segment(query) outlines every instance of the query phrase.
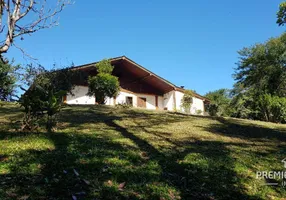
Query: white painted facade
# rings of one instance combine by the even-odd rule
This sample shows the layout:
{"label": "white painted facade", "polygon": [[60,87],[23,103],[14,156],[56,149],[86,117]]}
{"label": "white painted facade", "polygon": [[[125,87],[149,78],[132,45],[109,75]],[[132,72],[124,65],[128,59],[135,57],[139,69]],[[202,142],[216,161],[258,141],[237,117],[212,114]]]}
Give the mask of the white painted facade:
{"label": "white painted facade", "polygon": [[[135,93],[124,91],[120,91],[119,95],[116,98],[116,104],[122,104],[126,103],[127,96],[128,97],[132,97],[133,101],[133,107],[138,107],[137,104],[138,97],[146,98],[146,109],[151,109],[155,110],[156,108],[156,95],[152,95],[146,94]],[[158,109],[163,110],[163,98],[162,96],[158,96]],[[114,104],[110,104],[106,103],[108,105],[112,105]],[[114,100],[113,101],[114,103]]]}
{"label": "white painted facade", "polygon": [[[204,107],[204,101],[201,99],[194,97],[193,98],[193,102],[190,109],[190,113],[193,114],[198,114],[200,112],[201,115],[203,115],[205,110]],[[182,103],[182,99],[184,95],[184,93],[179,91],[175,91],[176,99],[175,97],[176,101],[176,110],[182,112],[184,112],[184,110],[181,105]]]}
{"label": "white painted facade", "polygon": [[[164,110],[184,112],[181,106],[181,101],[183,97],[184,93],[182,92],[173,90],[167,93],[162,96],[158,96],[158,110]],[[146,98],[146,109],[150,109],[155,110],[156,108],[156,95],[135,93],[123,90],[125,91],[120,91],[119,95],[116,97],[115,104],[123,104],[127,102],[127,97],[132,97],[133,107],[138,107],[137,104],[138,97]],[[87,95],[88,87],[84,86],[76,86],[72,92],[75,95],[67,95],[66,102],[68,104],[90,105],[95,104],[95,97],[91,97]],[[194,97],[193,98],[193,103],[191,107],[190,114],[198,114],[198,110],[202,110],[201,114],[205,113],[204,112],[204,100]],[[114,106],[114,98],[106,98],[106,105]]]}
{"label": "white painted facade", "polygon": [[86,105],[90,105],[95,104],[95,97],[91,97],[87,95],[88,91],[88,87],[84,86],[74,86],[76,87],[72,90],[72,94],[74,95],[68,94],[66,98],[66,103],[69,104]]}

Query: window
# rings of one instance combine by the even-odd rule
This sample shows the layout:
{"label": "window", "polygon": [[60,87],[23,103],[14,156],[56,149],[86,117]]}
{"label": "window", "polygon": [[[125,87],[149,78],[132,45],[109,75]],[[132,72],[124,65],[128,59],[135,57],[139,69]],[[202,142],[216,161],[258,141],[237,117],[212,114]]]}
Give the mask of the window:
{"label": "window", "polygon": [[133,97],[131,97],[127,96],[126,99],[126,103],[127,105],[131,105],[132,107],[133,103]]}

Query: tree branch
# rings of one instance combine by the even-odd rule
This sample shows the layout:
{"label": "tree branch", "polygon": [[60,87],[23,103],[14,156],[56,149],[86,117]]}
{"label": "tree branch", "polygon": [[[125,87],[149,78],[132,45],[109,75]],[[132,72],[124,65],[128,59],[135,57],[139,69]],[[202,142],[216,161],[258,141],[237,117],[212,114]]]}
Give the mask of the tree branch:
{"label": "tree branch", "polygon": [[[27,34],[31,34],[38,31],[42,29],[47,29],[52,27],[58,25],[58,21],[52,18],[62,12],[65,7],[66,6],[71,4],[70,0],[59,0],[55,8],[51,13],[51,9],[46,10],[46,4],[47,0],[30,0],[0,0],[0,33],[5,32],[5,29],[7,29],[6,32],[5,40],[0,43],[0,60],[4,61],[3,60],[3,53],[7,52],[13,43],[15,38]],[[18,21],[26,17],[30,12],[36,13],[37,15],[36,19],[31,23],[24,25],[19,25]],[[20,50],[28,57],[32,58],[30,55],[26,54],[24,50],[15,44],[14,46]],[[7,19],[6,26],[3,26],[2,17],[7,15]],[[51,18],[51,20],[48,24],[47,21]]]}

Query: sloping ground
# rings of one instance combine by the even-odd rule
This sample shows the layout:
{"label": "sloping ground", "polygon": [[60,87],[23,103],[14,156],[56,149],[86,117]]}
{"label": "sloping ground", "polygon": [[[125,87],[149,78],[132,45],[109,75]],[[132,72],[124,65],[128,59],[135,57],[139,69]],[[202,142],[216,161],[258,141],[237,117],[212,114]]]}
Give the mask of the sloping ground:
{"label": "sloping ground", "polygon": [[256,171],[286,171],[281,161],[286,155],[286,126],[254,121],[231,119],[187,116],[180,114],[161,112],[155,112],[131,109],[118,109],[100,106],[83,107],[79,106],[65,108],[60,117],[60,122],[56,133],[49,134],[42,131],[38,133],[21,133],[14,130],[17,126],[15,122],[20,118],[21,114],[15,105],[7,105],[0,108],[0,199],[70,199],[74,198],[81,199],[280,199],[286,196],[286,188],[282,188],[282,180],[277,180],[280,186],[265,186],[265,182],[272,182],[274,180],[256,179]]}

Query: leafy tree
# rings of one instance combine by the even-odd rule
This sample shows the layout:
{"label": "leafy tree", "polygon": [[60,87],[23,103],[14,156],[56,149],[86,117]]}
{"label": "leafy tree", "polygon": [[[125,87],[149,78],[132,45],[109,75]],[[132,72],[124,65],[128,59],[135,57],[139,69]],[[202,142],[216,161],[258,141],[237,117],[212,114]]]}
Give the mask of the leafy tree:
{"label": "leafy tree", "polygon": [[[33,130],[37,128],[41,120],[45,120],[46,124],[46,128],[49,132],[52,131],[56,124],[56,115],[60,112],[62,105],[62,99],[64,95],[71,92],[74,86],[75,80],[79,78],[79,72],[67,69],[60,70],[44,71],[37,75],[27,91],[22,95],[19,102],[22,107],[24,107],[24,114],[22,130]],[[35,69],[28,72],[32,72],[35,73]],[[26,77],[30,77],[29,73]],[[31,75],[33,78],[34,74]]]}
{"label": "leafy tree", "polygon": [[263,94],[262,96],[261,94],[257,100],[257,104],[260,110],[261,118],[266,121],[269,121],[278,123],[285,122],[286,118],[286,98],[284,97],[273,96],[269,94]]}
{"label": "leafy tree", "polygon": [[277,19],[276,23],[280,26],[284,26],[286,22],[286,3],[285,1],[283,2],[279,5],[279,9],[277,13]]}
{"label": "leafy tree", "polygon": [[186,90],[181,101],[181,107],[183,108],[184,112],[189,114],[190,112],[191,107],[193,102],[193,97],[194,95],[192,90]]}
{"label": "leafy tree", "polygon": [[18,77],[17,72],[19,68],[19,66],[13,66],[12,64],[4,63],[0,61],[0,100],[3,101],[7,101],[11,100],[14,95],[15,97],[15,90],[17,78]]}
{"label": "leafy tree", "polygon": [[52,131],[56,124],[56,114],[61,110],[62,97],[67,93],[62,90],[55,92],[53,87],[49,87],[45,89],[39,85],[33,85],[20,99],[20,104],[24,109],[25,114],[23,120],[22,130],[32,131],[38,128],[40,119],[47,117],[46,122],[46,128],[48,132]]}
{"label": "leafy tree", "polygon": [[89,87],[88,91],[88,95],[91,96],[95,96],[96,98],[97,103],[102,104],[106,103],[105,102],[105,98],[108,97],[113,97],[117,95],[119,91],[119,83],[118,78],[112,75],[113,68],[114,68],[111,64],[109,60],[102,60],[101,62],[97,63],[95,67],[97,68],[98,74],[95,76],[90,76],[88,79],[88,87]]}
{"label": "leafy tree", "polygon": [[236,83],[235,85],[234,83],[234,87],[230,92],[230,94],[231,100],[229,108],[231,117],[242,118],[254,118],[253,116],[255,112],[253,112],[252,107],[254,101],[253,96],[254,98],[254,92],[251,90],[246,90],[244,85],[240,83]]}
{"label": "leafy tree", "polygon": [[240,58],[234,75],[235,79],[238,83],[243,85],[245,90],[253,89],[258,93],[268,93],[272,95],[282,96],[281,97],[286,95],[286,72],[285,68],[286,60],[286,32],[277,38],[272,38],[263,44],[257,44],[249,48],[245,48],[239,51]]}
{"label": "leafy tree", "polygon": [[239,51],[240,58],[234,76],[235,80],[237,81],[232,92],[234,94],[230,105],[233,110],[232,116],[237,117],[256,119],[275,122],[285,122],[284,115],[285,117],[284,111],[286,92],[286,72],[285,68],[286,60],[286,34],[284,33],[279,37],[270,39],[266,42],[261,44],[257,44],[248,48],[245,48]]}
{"label": "leafy tree", "polygon": [[210,115],[215,116],[228,116],[229,114],[229,104],[231,100],[230,97],[230,91],[227,89],[220,89],[212,92],[208,92],[205,96],[207,98],[212,102],[206,107],[206,108]]}

